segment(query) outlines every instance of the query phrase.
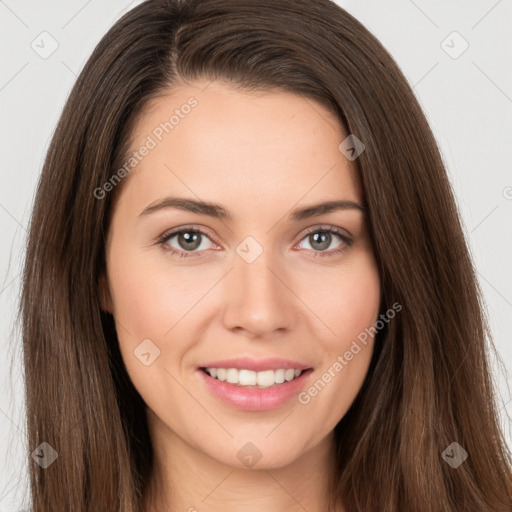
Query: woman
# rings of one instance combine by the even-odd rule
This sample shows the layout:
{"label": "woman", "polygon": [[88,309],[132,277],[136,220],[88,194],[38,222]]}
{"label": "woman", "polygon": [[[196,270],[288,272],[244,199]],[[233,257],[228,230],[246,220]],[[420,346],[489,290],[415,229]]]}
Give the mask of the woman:
{"label": "woman", "polygon": [[116,23],[95,49],[70,95],[50,147],[37,192],[26,257],[22,305],[29,441],[46,461],[30,467],[33,510],[115,511],[212,510],[407,511],[509,511],[512,506],[511,458],[499,426],[486,350],[490,337],[475,276],[446,172],[431,130],[407,82],[386,50],[362,25],[331,1],[280,0],[148,1],[136,7]]}

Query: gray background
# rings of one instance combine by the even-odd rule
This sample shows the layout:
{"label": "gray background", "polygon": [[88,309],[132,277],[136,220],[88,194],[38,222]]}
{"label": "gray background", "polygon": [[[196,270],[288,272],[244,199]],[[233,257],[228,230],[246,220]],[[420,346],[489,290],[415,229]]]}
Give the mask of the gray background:
{"label": "gray background", "polygon": [[[512,248],[512,179],[510,150],[512,139],[512,0],[435,0],[395,0],[384,2],[373,0],[337,1],[374,33],[395,58],[412,86],[428,118],[439,144],[453,184],[483,291],[487,300],[489,317],[497,348],[505,364],[503,369],[493,357],[504,430],[512,447],[510,375],[512,364],[510,321],[512,317],[512,273],[510,263]],[[34,192],[45,152],[64,103],[77,75],[96,44],[118,17],[140,1],[56,0],[46,2],[0,0],[0,103],[1,111],[0,224],[2,235],[0,250],[0,468],[0,512],[22,510],[27,491],[26,463],[34,461],[25,457],[23,410],[24,405],[19,331],[15,324],[15,312],[19,294],[21,261]],[[53,44],[59,46],[48,56]]]}

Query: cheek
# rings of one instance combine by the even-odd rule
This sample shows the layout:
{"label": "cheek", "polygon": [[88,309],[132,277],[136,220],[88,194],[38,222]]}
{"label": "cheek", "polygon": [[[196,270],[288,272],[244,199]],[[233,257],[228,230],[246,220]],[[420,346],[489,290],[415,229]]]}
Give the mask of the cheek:
{"label": "cheek", "polygon": [[109,279],[116,320],[134,337],[163,339],[189,308],[194,299],[197,301],[201,291],[196,284],[187,281],[179,271],[170,272],[169,267],[164,266],[165,258],[155,258],[140,251],[129,252],[125,251],[121,254],[118,248],[123,245],[119,241],[113,250],[109,264]]}
{"label": "cheek", "polygon": [[311,398],[321,391],[322,397],[314,406],[319,408],[317,414],[331,424],[335,424],[346,411],[358,392],[365,378],[373,352],[373,329],[379,316],[380,298],[380,279],[373,255],[369,252],[359,255],[336,272],[330,272],[324,277],[318,275],[315,283],[324,285],[311,288],[308,300],[315,305],[315,311],[328,328],[318,340],[323,352],[322,364],[317,377],[320,381],[305,399]]}
{"label": "cheek", "polygon": [[[173,382],[166,370],[173,372],[173,360],[179,360],[186,349],[186,343],[173,344],[171,351],[169,343],[175,334],[183,325],[179,322],[190,308],[189,304],[193,297],[188,297],[181,283],[177,274],[166,271],[141,252],[118,251],[118,248],[123,245],[119,242],[112,252],[109,264],[109,281],[121,356],[133,384],[148,406],[154,410],[159,410],[166,399],[170,400],[175,389],[169,382]],[[180,332],[180,339],[188,339]]]}
{"label": "cheek", "polygon": [[337,277],[329,282],[329,292],[323,302],[325,323],[334,331],[335,335],[323,337],[323,347],[326,353],[326,357],[313,386],[307,390],[302,403],[309,403],[314,397],[322,395],[321,399],[314,399],[315,413],[333,427],[344,415],[354,400],[365,379],[373,352],[373,330],[379,314],[380,300],[380,280],[374,258],[369,253],[341,271]]}
{"label": "cheek", "polygon": [[328,328],[327,334],[324,338],[328,350],[346,350],[351,341],[368,328],[374,325],[378,317],[380,304],[380,278],[372,255],[368,254],[354,259],[351,263],[345,266],[340,266],[339,271],[330,270],[323,275],[318,275],[310,281],[316,283],[315,287],[309,286],[306,292],[308,303],[314,305],[314,311]]}
{"label": "cheek", "polygon": [[[196,311],[195,306],[199,304],[211,284],[211,272],[207,275],[197,269],[188,272],[182,268],[172,268],[167,259],[153,250],[151,256],[139,250],[130,251],[119,248],[129,246],[118,239],[111,252],[108,264],[110,285],[120,349],[125,365],[136,387],[143,396],[147,396],[152,391],[148,387],[155,386],[160,379],[168,378],[168,374],[163,374],[164,369],[173,369],[186,353],[194,339],[193,331],[195,323],[191,319]],[[150,352],[149,360],[155,360],[148,366],[143,365],[137,355]]]}
{"label": "cheek", "polygon": [[341,292],[338,303],[340,307],[338,315],[333,317],[333,321],[337,321],[335,329],[344,332],[352,338],[356,337],[363,332],[369,327],[374,325],[378,317],[380,302],[380,281],[376,269],[368,268],[365,272],[355,275],[348,279],[340,286]]}
{"label": "cheek", "polygon": [[321,365],[316,373],[315,378],[298,397],[298,401],[304,408],[304,414],[317,419],[315,425],[322,424],[326,432],[330,431],[347,412],[364,382],[372,356],[374,343],[370,333],[378,318],[380,302],[380,279],[372,258],[360,259],[358,264],[339,273],[336,279],[331,273],[328,285],[328,293],[323,294],[323,299],[318,296],[313,299],[323,306],[323,320],[335,334],[329,331],[319,341],[324,352]]}
{"label": "cheek", "polygon": [[130,332],[134,337],[145,336],[143,337],[161,336],[162,325],[156,321],[161,315],[162,305],[166,303],[169,297],[163,297],[160,290],[155,287],[155,276],[145,268],[126,257],[117,265],[111,267],[110,277],[111,291],[116,321],[123,327],[125,332]]}

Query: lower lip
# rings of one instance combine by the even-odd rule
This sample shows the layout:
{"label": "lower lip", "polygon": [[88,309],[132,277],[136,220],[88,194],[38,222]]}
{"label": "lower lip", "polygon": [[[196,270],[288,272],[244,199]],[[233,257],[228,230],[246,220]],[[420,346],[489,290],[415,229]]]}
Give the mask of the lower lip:
{"label": "lower lip", "polygon": [[267,388],[252,388],[235,385],[212,377],[202,370],[198,368],[197,372],[200,378],[208,387],[213,393],[217,397],[224,403],[229,406],[242,410],[249,411],[262,411],[275,409],[283,405],[297,395],[303,389],[306,379],[308,379],[312,369],[305,370],[298,378]]}

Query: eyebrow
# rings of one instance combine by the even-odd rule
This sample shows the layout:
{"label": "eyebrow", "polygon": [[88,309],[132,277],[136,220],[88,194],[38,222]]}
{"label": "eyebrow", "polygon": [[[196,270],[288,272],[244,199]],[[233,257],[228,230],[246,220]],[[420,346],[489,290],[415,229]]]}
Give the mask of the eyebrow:
{"label": "eyebrow", "polygon": [[[224,220],[232,220],[232,215],[223,207],[218,204],[177,197],[168,197],[157,201],[149,205],[141,212],[139,216],[144,216],[163,209],[170,208],[174,208],[194,213],[205,215]],[[293,210],[287,217],[293,221],[298,221],[328,213],[340,210],[351,210],[355,209],[361,211],[366,210],[366,206],[351,200],[333,200],[335,201],[324,202]]]}

